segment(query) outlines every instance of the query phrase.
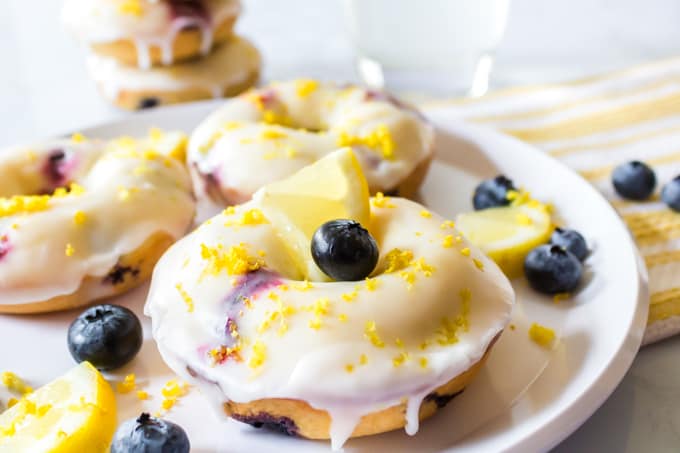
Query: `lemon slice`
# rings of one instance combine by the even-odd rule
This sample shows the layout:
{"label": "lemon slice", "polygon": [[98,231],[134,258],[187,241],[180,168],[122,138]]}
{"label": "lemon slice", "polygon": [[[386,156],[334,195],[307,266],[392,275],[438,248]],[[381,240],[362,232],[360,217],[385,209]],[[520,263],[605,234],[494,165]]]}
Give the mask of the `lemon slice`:
{"label": "lemon slice", "polygon": [[114,393],[110,386],[93,366],[86,361],[64,375],[23,398],[13,406],[0,415],[0,452],[64,453],[71,452],[106,452],[116,427],[116,405]]}
{"label": "lemon slice", "polygon": [[538,203],[530,203],[517,206],[491,208],[459,215],[456,221],[456,225],[463,235],[471,242],[477,246],[499,265],[505,274],[512,278],[522,275],[524,259],[531,249],[548,241],[553,229],[553,225],[547,207]]}
{"label": "lemon slice", "polygon": [[311,237],[319,226],[328,221],[336,219],[352,219],[367,227],[370,220],[369,191],[367,182],[360,165],[351,148],[344,148],[332,153],[283,180],[269,184],[258,191],[254,197],[265,210],[266,215],[280,234],[297,264],[302,277],[310,280],[323,281],[328,279],[315,264],[311,255]]}

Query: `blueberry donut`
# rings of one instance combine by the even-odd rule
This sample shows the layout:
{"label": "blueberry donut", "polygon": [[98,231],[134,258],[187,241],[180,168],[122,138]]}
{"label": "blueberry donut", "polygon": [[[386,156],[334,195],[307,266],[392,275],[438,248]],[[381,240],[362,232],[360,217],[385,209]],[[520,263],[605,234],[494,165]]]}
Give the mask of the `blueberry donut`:
{"label": "blueberry donut", "polygon": [[416,192],[424,178],[433,155],[434,130],[419,113],[387,95],[355,86],[341,86],[309,80],[297,80],[269,86],[251,91],[230,100],[200,124],[190,137],[188,159],[196,193],[199,198],[221,206],[241,203],[250,199],[254,192],[267,183],[282,179],[341,147],[352,147],[362,166],[372,193],[380,191],[409,198]]}
{"label": "blueberry donut", "polygon": [[130,110],[149,108],[161,105],[236,95],[253,86],[259,78],[261,62],[257,49],[245,39],[236,37],[221,45],[211,54],[201,59],[190,61],[167,67],[159,67],[146,70],[122,65],[114,59],[99,56],[94,54],[89,56],[88,63],[90,74],[97,84],[100,91],[105,98],[119,107]]}
{"label": "blueberry donut", "polygon": [[183,164],[186,138],[182,133],[163,133],[155,129],[148,139],[138,140],[127,137],[108,142],[86,139],[79,135],[35,145],[14,147],[0,152],[0,313],[35,313],[67,309],[124,292],[146,281],[160,255],[187,230],[193,220],[194,204],[189,176]]}
{"label": "blueberry donut", "polygon": [[269,219],[274,219],[256,196],[252,201],[226,210],[171,247],[156,266],[145,310],[152,319],[153,336],[166,363],[182,377],[200,387],[203,393],[231,418],[257,427],[270,426],[291,435],[314,439],[331,439],[333,448],[339,448],[349,437],[364,436],[405,427],[409,435],[418,431],[419,421],[432,415],[464,389],[479,370],[495,341],[508,323],[515,296],[508,280],[494,263],[457,233],[451,223],[404,198],[379,197],[372,199],[370,229],[381,253],[376,268],[368,279],[359,281],[304,281]]}
{"label": "blueberry donut", "polygon": [[239,0],[65,0],[62,12],[62,19],[67,29],[84,42],[97,54],[113,58],[126,65],[136,65],[145,69],[153,66],[166,65],[208,54],[214,46],[226,41],[231,37],[233,25],[241,9]]}

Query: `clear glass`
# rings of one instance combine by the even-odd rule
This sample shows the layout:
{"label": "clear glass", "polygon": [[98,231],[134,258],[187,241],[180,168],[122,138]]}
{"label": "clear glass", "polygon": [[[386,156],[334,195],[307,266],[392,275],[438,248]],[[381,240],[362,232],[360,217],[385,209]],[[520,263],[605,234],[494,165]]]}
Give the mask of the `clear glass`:
{"label": "clear glass", "polygon": [[506,26],[510,0],[344,0],[348,34],[355,49],[357,70],[364,83],[374,88],[386,88],[392,91],[422,93],[442,95],[465,95],[478,96],[487,91],[495,51],[502,39]]}

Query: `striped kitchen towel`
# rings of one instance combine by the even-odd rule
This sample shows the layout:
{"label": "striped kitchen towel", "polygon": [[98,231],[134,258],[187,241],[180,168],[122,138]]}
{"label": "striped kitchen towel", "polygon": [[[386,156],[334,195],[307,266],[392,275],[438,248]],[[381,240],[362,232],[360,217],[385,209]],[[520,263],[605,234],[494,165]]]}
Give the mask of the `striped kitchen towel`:
{"label": "striped kitchen towel", "polygon": [[[629,228],[637,243],[648,269],[651,296],[649,318],[644,343],[649,343],[680,333],[680,214],[669,209],[660,201],[659,192],[663,184],[680,174],[680,57],[570,83],[506,89],[478,98],[450,102],[448,106],[459,110],[462,117],[470,121],[491,126],[537,146],[568,165],[597,187],[611,202]],[[610,179],[612,169],[619,164],[633,159],[645,161],[656,170],[659,186],[651,200],[644,202],[632,202],[621,199],[614,191]]]}

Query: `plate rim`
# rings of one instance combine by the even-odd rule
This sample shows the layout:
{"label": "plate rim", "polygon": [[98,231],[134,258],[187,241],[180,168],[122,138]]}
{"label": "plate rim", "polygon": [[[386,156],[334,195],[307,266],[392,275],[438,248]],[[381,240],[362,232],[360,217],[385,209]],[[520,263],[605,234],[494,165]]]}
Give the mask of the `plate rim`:
{"label": "plate rim", "polygon": [[538,428],[519,437],[515,443],[504,448],[503,451],[541,451],[550,450],[578,429],[609,397],[618,386],[630,367],[641,345],[647,320],[649,304],[648,276],[646,266],[630,232],[610,202],[591,184],[565,164],[531,144],[489,127],[468,122],[461,118],[454,107],[446,106],[438,106],[430,109],[425,108],[424,113],[429,118],[437,118],[434,122],[438,129],[442,127],[440,123],[443,119],[451,123],[446,129],[450,132],[483,135],[497,141],[525,148],[540,159],[551,162],[577,178],[586,186],[593,197],[599,199],[606,209],[618,219],[618,226],[624,231],[627,242],[626,247],[633,253],[637,270],[637,292],[635,309],[625,335],[601,373],[593,378],[585,388],[563,408]]}

